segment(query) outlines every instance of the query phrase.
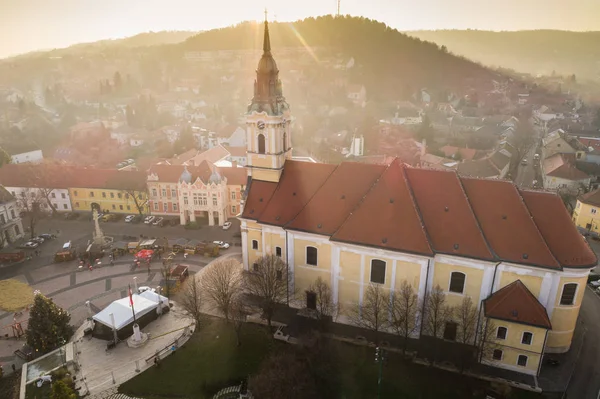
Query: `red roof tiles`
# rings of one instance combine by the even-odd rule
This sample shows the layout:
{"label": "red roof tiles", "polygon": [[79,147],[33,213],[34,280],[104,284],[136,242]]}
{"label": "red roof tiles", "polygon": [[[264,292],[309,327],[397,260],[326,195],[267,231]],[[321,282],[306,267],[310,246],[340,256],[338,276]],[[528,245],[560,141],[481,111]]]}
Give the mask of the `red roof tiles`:
{"label": "red roof tiles", "polygon": [[535,297],[519,279],[496,292],[484,301],[484,312],[486,317],[539,327],[548,329],[552,329],[551,323],[545,309]]}
{"label": "red roof tiles", "polygon": [[218,172],[227,179],[227,185],[239,185],[239,186],[247,184],[247,176],[248,178],[247,172],[245,168],[237,167],[224,167],[222,168],[218,168]]}
{"label": "red roof tiles", "polygon": [[314,196],[296,217],[286,228],[328,235],[332,235],[341,225],[363,197],[370,189],[386,168],[386,165],[365,164],[346,162],[338,166],[329,177],[326,183]]}
{"label": "red roof tiles", "polygon": [[247,198],[244,207],[242,217],[248,219],[257,220],[265,209],[277,187],[277,183],[257,180],[252,180],[250,184],[250,193]]}
{"label": "red roof tiles", "polygon": [[445,172],[422,169],[407,169],[406,173],[418,207],[430,238],[432,247],[437,252],[467,256],[484,259],[493,259],[493,255],[487,245],[484,237],[463,190],[459,179],[455,172]]}
{"label": "red roof tiles", "polygon": [[596,264],[597,260],[596,256],[589,246],[586,241],[577,231],[569,216],[565,211],[564,205],[561,199],[556,195],[550,193],[533,191],[521,191],[521,195],[531,214],[536,225],[555,257],[561,265],[575,267],[592,266]]}
{"label": "red roof tiles", "polygon": [[566,267],[593,267],[596,263],[596,257],[577,232],[559,198],[555,194],[520,191],[511,183],[505,181],[459,178],[455,172],[415,169],[403,165],[396,159],[389,166],[351,163],[343,163],[339,166],[287,161],[279,184],[255,180],[251,183],[242,217],[286,228],[326,235],[332,240],[420,254],[444,253],[479,259],[505,261],[555,269]]}
{"label": "red roof tiles", "polygon": [[510,262],[539,265],[552,268],[560,268],[559,264],[553,256],[538,230],[514,185],[510,182],[490,180],[483,180],[467,178],[461,178],[464,188],[476,217],[479,222],[487,240],[497,256],[501,259]]}
{"label": "red roof tiles", "polygon": [[412,196],[404,172],[405,167],[397,160],[390,164],[356,210],[351,213],[348,218],[331,238],[331,240],[358,244],[413,253],[432,255],[433,253],[426,236],[424,227],[415,208]]}
{"label": "red roof tiles", "polygon": [[306,205],[335,169],[336,165],[322,164],[288,160],[284,165],[284,170],[281,176],[280,180],[268,206],[260,216],[259,222],[279,226],[283,226],[292,220]]}

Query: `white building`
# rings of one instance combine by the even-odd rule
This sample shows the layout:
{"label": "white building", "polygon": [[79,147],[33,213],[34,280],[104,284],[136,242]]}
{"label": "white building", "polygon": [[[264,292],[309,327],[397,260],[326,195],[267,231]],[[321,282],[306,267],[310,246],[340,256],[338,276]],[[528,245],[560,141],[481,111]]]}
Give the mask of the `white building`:
{"label": "white building", "polygon": [[24,232],[16,200],[4,187],[0,187],[0,248],[3,248],[7,245],[23,237]]}
{"label": "white building", "polygon": [[43,161],[43,155],[42,150],[38,149],[33,150],[15,154],[11,154],[11,161],[13,164],[28,163],[39,163]]}

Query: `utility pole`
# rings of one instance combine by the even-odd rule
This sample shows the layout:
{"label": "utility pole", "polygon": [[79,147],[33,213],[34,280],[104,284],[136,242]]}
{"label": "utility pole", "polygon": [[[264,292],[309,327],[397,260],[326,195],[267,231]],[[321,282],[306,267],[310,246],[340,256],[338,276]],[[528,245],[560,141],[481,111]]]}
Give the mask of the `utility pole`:
{"label": "utility pole", "polygon": [[380,399],[381,397],[382,378],[383,366],[384,361],[386,356],[385,352],[382,348],[378,347],[376,347],[375,356],[375,360],[377,364],[378,362],[378,389],[377,398]]}

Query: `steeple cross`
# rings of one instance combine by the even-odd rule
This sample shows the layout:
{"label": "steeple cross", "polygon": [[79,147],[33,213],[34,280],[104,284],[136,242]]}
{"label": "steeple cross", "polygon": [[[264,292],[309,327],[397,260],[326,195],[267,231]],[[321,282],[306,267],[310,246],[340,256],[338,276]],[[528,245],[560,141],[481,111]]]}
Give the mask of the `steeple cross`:
{"label": "steeple cross", "polygon": [[264,11],[265,18],[265,22],[267,22],[268,18],[268,12],[266,7]]}

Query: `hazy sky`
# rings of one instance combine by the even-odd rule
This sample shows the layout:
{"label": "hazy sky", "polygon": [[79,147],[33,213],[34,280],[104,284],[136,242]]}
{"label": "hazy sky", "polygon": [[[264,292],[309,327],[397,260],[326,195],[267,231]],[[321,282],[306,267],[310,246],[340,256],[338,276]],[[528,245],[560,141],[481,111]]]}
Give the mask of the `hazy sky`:
{"label": "hazy sky", "polygon": [[[241,21],[262,19],[265,6],[269,9],[270,20],[288,21],[313,16],[336,13],[337,0],[155,0],[0,0],[0,57],[33,50],[67,46],[74,43],[129,36],[145,31],[174,30],[201,30],[231,25]],[[438,29],[450,28],[463,29],[510,30],[533,29],[600,30],[600,0],[341,0],[341,10],[343,14],[360,15],[379,20],[399,30]]]}

